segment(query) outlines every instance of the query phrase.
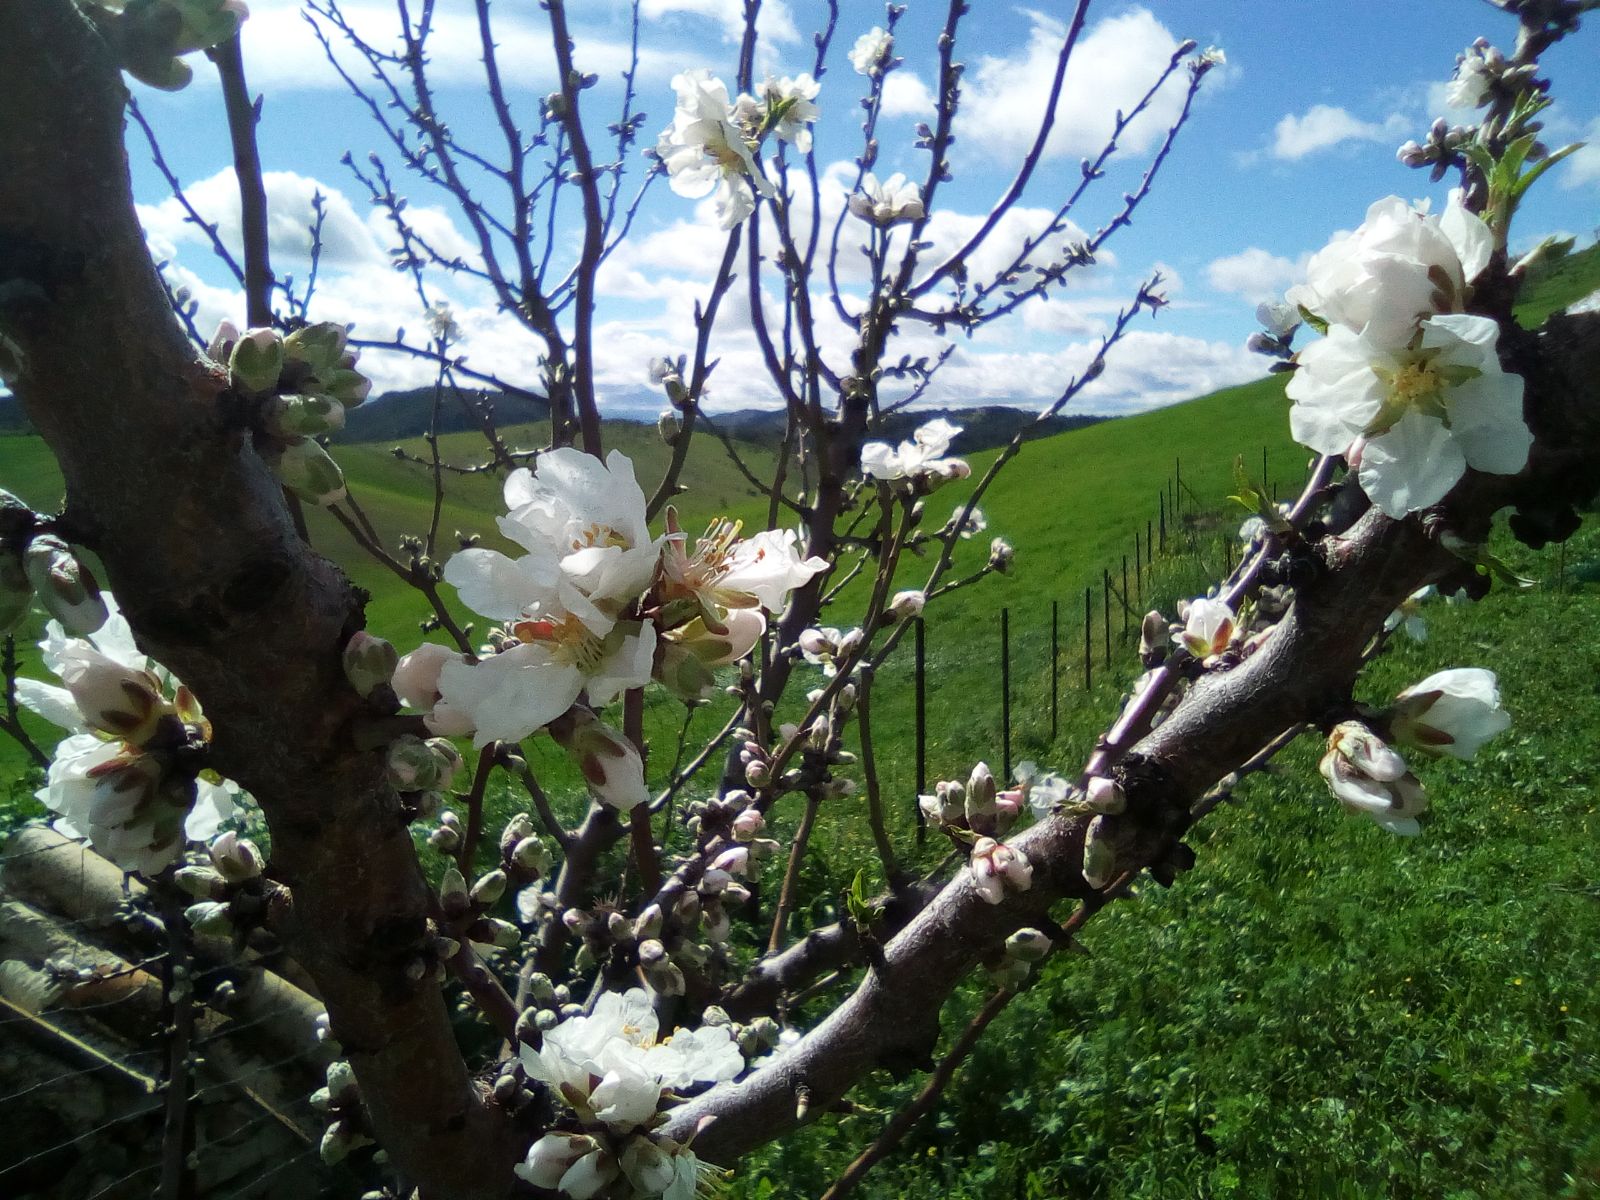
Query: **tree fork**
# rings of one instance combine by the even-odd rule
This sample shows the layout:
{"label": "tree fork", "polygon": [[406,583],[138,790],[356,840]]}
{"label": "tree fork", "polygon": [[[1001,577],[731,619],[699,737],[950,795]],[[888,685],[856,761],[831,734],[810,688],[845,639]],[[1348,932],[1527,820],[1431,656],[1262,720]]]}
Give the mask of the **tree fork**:
{"label": "tree fork", "polygon": [[508,1191],[518,1150],[508,1121],[473,1085],[453,1037],[425,933],[428,891],[379,751],[357,751],[348,727],[363,705],[342,677],[340,648],[363,623],[363,597],[336,568],[297,539],[278,483],[219,401],[226,377],[189,345],[171,311],[135,216],[122,133],[126,91],[109,46],[70,0],[0,0],[0,294],[0,333],[18,372],[12,386],[62,466],[71,537],[97,552],[142,648],[181,677],[199,697],[215,727],[213,765],[254,793],[272,829],[272,871],[294,897],[274,915],[292,951],[314,978],[360,1083],[377,1132],[398,1166],[429,1197],[490,1197]]}

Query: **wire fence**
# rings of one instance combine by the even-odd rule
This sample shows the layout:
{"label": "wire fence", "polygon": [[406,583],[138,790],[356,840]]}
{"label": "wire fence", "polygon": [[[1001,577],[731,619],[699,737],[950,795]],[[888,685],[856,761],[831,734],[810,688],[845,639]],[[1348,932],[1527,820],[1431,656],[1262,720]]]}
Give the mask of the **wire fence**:
{"label": "wire fence", "polygon": [[[1176,458],[1145,521],[1132,520],[1125,535],[1127,550],[1092,574],[1079,591],[1064,591],[1045,606],[1003,607],[989,648],[999,672],[992,695],[964,695],[959,718],[968,724],[982,717],[980,709],[989,704],[1005,779],[1011,779],[1020,736],[1035,750],[1052,746],[1061,738],[1064,701],[1095,695],[1097,683],[1121,680],[1136,663],[1143,615],[1152,608],[1174,617],[1176,601],[1194,595],[1232,570],[1241,549],[1237,524],[1221,512],[1220,496],[1199,494],[1185,479],[1182,458]],[[927,698],[930,657],[938,659],[941,631],[919,618],[914,636],[913,683],[916,793],[928,791],[930,745],[939,744],[939,730],[930,729]],[[1269,447],[1260,450],[1260,483],[1273,503],[1287,484],[1297,493],[1304,478],[1272,480]],[[969,644],[972,635],[962,630],[956,640]],[[1013,667],[1019,663],[1036,664],[1019,674]]]}

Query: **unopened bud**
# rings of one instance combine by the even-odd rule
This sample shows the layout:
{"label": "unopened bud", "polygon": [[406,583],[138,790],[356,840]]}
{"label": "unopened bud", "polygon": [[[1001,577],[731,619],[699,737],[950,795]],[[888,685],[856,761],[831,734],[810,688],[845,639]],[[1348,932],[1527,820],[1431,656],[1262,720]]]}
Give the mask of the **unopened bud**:
{"label": "unopened bud", "polygon": [[991,543],[990,556],[988,566],[996,572],[1003,574],[1008,573],[1013,564],[1015,551],[1009,542],[1001,538],[994,538]]}
{"label": "unopened bud", "polygon": [[347,326],[330,322],[321,322],[303,327],[283,338],[282,352],[285,359],[303,364],[316,376],[325,376],[338,368],[345,353]]}
{"label": "unopened bud", "polygon": [[229,831],[217,837],[209,846],[209,856],[215,869],[227,882],[237,884],[258,877],[262,869],[260,851],[251,840],[240,838],[235,832]]}
{"label": "unopened bud", "polygon": [[521,839],[512,850],[511,859],[516,866],[537,876],[547,874],[553,863],[553,855],[537,836]]}
{"label": "unopened bud", "polygon": [[249,394],[271,391],[277,387],[285,358],[284,344],[277,332],[269,328],[255,328],[247,331],[234,343],[229,362],[230,383],[238,390]]}
{"label": "unopened bud", "polygon": [[659,905],[652,903],[643,910],[634,921],[635,935],[642,940],[649,940],[659,938],[664,922],[664,915]]}
{"label": "unopened bud", "polygon": [[372,385],[370,379],[363,374],[347,367],[342,367],[320,375],[322,385],[330,397],[344,410],[356,407],[363,403],[370,393]]}
{"label": "unopened bud", "polygon": [[386,762],[389,780],[396,789],[402,791],[427,791],[441,784],[442,766],[440,758],[427,743],[420,738],[409,734],[398,737],[389,746]]}
{"label": "unopened bud", "polygon": [[398,663],[398,655],[392,644],[365,631],[356,631],[346,644],[342,658],[344,672],[353,689],[365,699],[378,687],[389,684]]}
{"label": "unopened bud", "polygon": [[1007,938],[1005,945],[1006,954],[1010,957],[1029,963],[1040,961],[1048,955],[1053,945],[1052,939],[1039,929],[1025,928],[1017,931]]}
{"label": "unopened bud", "polygon": [[346,420],[345,407],[333,397],[319,394],[296,394],[276,396],[268,409],[267,422],[272,431],[285,438],[302,438],[315,437],[343,430]]}
{"label": "unopened bud", "polygon": [[108,611],[93,575],[79,562],[65,542],[49,533],[32,537],[24,556],[25,575],[44,607],[71,635],[86,636],[99,630],[107,618]]}
{"label": "unopened bud", "polygon": [[1157,665],[1165,656],[1170,637],[1169,624],[1159,611],[1153,610],[1146,614],[1141,623],[1140,644],[1141,659],[1146,666]]}
{"label": "unopened bud", "polygon": [[173,881],[186,894],[200,900],[220,899],[225,893],[225,885],[222,875],[211,867],[187,866],[178,869],[174,874]]}
{"label": "unopened bud", "polygon": [[603,804],[619,812],[626,812],[650,799],[644,776],[642,759],[630,739],[601,720],[589,709],[577,704],[571,711],[569,723],[551,727],[551,731],[577,765],[592,795]]}
{"label": "unopened bud", "polygon": [[1085,802],[1092,811],[1103,814],[1117,814],[1126,810],[1126,796],[1121,786],[1111,779],[1101,776],[1095,776],[1089,780],[1085,793]]}
{"label": "unopened bud", "polygon": [[492,905],[502,897],[507,887],[507,877],[504,871],[496,869],[483,874],[473,885],[470,892],[470,899],[476,904],[487,907]]}
{"label": "unopened bud", "polygon": [[185,918],[197,934],[213,936],[231,936],[234,931],[234,927],[228,905],[224,902],[212,901],[202,901],[185,908]]}
{"label": "unopened bud", "polygon": [[284,487],[303,500],[326,507],[344,498],[346,491],[343,474],[338,465],[315,440],[306,439],[287,445],[272,465],[275,473]]}
{"label": "unopened bud", "polygon": [[454,864],[446,868],[441,878],[439,889],[441,903],[447,912],[458,913],[466,908],[469,901],[469,891],[463,875]]}
{"label": "unopened bud", "polygon": [[926,594],[919,590],[907,590],[896,593],[888,607],[889,614],[895,621],[902,622],[921,616],[926,602]]}
{"label": "unopened bud", "polygon": [[669,446],[675,445],[682,433],[682,421],[677,413],[668,411],[659,415],[657,425],[658,433],[664,443]]}
{"label": "unopened bud", "polygon": [[1090,887],[1097,889],[1106,887],[1111,881],[1115,872],[1115,853],[1111,843],[1106,816],[1100,815],[1091,820],[1085,832],[1083,855],[1083,878]]}
{"label": "unopened bud", "polygon": [[464,762],[459,752],[448,738],[435,737],[427,740],[425,744],[436,759],[439,769],[439,778],[433,787],[447,787],[462,769]]}

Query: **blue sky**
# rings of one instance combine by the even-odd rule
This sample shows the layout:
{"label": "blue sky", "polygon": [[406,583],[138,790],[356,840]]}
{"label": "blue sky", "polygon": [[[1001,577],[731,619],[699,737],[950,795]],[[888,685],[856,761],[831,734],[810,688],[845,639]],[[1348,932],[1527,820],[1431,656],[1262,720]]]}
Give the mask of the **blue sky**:
{"label": "blue sky", "polygon": [[[1242,350],[1258,299],[1281,291],[1334,230],[1355,226],[1370,201],[1391,193],[1443,203],[1446,188],[1395,162],[1394,147],[1423,132],[1443,109],[1443,90],[1458,52],[1479,35],[1507,46],[1514,22],[1478,0],[1317,3],[1150,2],[1096,5],[1069,77],[1049,155],[1023,201],[1038,214],[1076,182],[1080,157],[1097,149],[1113,110],[1141,93],[1181,38],[1223,48],[1229,62],[1212,75],[1152,194],[1100,263],[1062,291],[957,349],[930,401],[1042,405],[1092,356],[1099,334],[1151,269],[1166,273],[1171,304],[1155,321],[1146,317],[1081,403],[1081,412],[1133,412],[1260,375],[1263,362]],[[361,333],[385,337],[401,324],[420,335],[417,298],[385,261],[395,239],[339,158],[382,150],[410,200],[409,214],[443,247],[474,252],[447,197],[404,175],[370,118],[329,68],[294,2],[257,0],[244,34],[251,87],[266,95],[259,140],[267,169],[279,273],[303,274],[310,194],[320,189],[330,202],[324,275],[312,316],[356,322]],[[601,395],[619,412],[654,408],[644,370],[651,355],[690,350],[693,300],[704,291],[723,242],[706,203],[679,198],[658,182],[642,207],[633,244],[619,252],[600,281]],[[967,64],[965,116],[958,122],[954,181],[941,191],[939,236],[956,239],[990,207],[1035,128],[1066,4],[1031,8],[974,0],[957,57]],[[1516,241],[1562,231],[1589,243],[1600,220],[1600,31],[1587,30],[1546,58],[1559,102],[1550,122],[1553,143],[1586,137],[1597,145],[1558,167],[1525,206]],[[645,0],[638,88],[646,145],[671,118],[673,73],[702,65],[731,80],[741,0]],[[172,97],[134,86],[190,198],[231,237],[238,215],[219,94],[207,63],[196,60],[196,84]],[[242,300],[175,205],[134,129],[129,133],[135,188],[152,246],[201,303],[201,325],[242,314]],[[934,76],[934,43],[945,5],[912,0],[897,35],[877,172],[925,175],[926,155],[912,146]],[[817,156],[836,206],[860,146],[858,101],[866,84],[844,57],[857,35],[884,19],[881,5],[845,0],[820,99]],[[439,0],[432,57],[439,107],[462,143],[497,151],[494,120],[478,89],[477,33],[468,0]],[[435,294],[454,306],[470,361],[531,383],[536,344],[472,281],[440,276]],[[628,6],[615,0],[571,2],[580,65],[602,77],[584,99],[596,131],[616,116],[618,74],[627,61]],[[526,127],[553,81],[550,50],[535,5],[497,5],[502,64]],[[713,348],[723,359],[706,404],[713,410],[772,404],[738,300]],[[767,3],[759,67],[779,75],[809,69],[823,4]],[[1153,119],[1129,129],[1120,161],[1073,215],[1082,228],[1095,230],[1138,179],[1164,127]],[[392,4],[365,0],[344,9],[370,39],[389,44],[397,24]],[[415,362],[367,360],[380,388],[424,381]],[[849,332],[836,321],[818,335],[843,367]],[[912,329],[897,352],[928,353],[937,339]],[[1016,244],[1029,215],[1000,231]],[[629,169],[636,182],[646,166],[636,147]],[[1160,98],[1155,118],[1173,110],[1174,97]]]}

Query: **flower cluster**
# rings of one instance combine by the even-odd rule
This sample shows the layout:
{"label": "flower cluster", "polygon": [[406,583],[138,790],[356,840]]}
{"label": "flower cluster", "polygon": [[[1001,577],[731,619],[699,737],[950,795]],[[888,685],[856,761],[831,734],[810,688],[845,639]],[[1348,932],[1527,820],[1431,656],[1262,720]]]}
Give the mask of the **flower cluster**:
{"label": "flower cluster", "polygon": [[548,1132],[532,1145],[516,1174],[534,1186],[555,1189],[575,1200],[597,1196],[621,1176],[631,1187],[630,1196],[688,1200],[694,1193],[699,1163],[688,1146],[650,1133],[663,1119],[660,1112],[664,1099],[688,1089],[733,1079],[746,1068],[745,1057],[726,1026],[709,1025],[658,1040],[659,1023],[646,990],[636,988],[623,993],[603,993],[589,1014],[572,1016],[545,1032],[539,1049],[524,1046],[520,1057],[529,1077],[542,1082],[575,1114],[577,1129]]}
{"label": "flower cluster", "polygon": [[1400,693],[1387,711],[1373,715],[1369,722],[1353,720],[1340,723],[1332,731],[1319,767],[1335,797],[1350,811],[1367,816],[1392,833],[1414,837],[1420,830],[1418,818],[1427,808],[1427,793],[1400,753],[1385,741],[1373,727],[1386,725],[1394,742],[1425,756],[1447,755],[1463,760],[1471,758],[1485,742],[1510,727],[1511,719],[1502,707],[1495,674],[1480,668],[1456,668],[1438,672]]}
{"label": "flower cluster", "polygon": [[970,467],[964,460],[947,456],[952,442],[962,429],[943,418],[935,418],[916,429],[911,439],[894,446],[884,442],[867,442],[861,448],[860,465],[861,472],[870,478],[886,482],[908,481],[929,492],[946,483],[970,477]]}
{"label": "flower cluster", "polygon": [[809,74],[765,80],[757,96],[743,95],[730,102],[727,86],[704,68],[681,73],[671,80],[677,99],[673,122],[660,136],[654,153],[666,171],[673,192],[689,198],[700,198],[715,190],[719,226],[726,231],[735,228],[753,213],[757,195],[771,198],[777,193],[755,157],[763,140],[769,133],[804,153],[811,149],[811,128],[820,114],[814,102],[821,87]]}
{"label": "flower cluster", "polygon": [[249,329],[242,334],[230,322],[221,323],[206,352],[216,362],[227,365],[230,385],[236,397],[249,408],[258,448],[285,488],[308,502],[328,506],[345,497],[345,486],[341,470],[316,439],[344,428],[347,410],[363,403],[370,391],[371,381],[355,369],[359,351],[347,345],[348,327],[328,322],[306,325],[284,336],[272,328]]}
{"label": "flower cluster", "polygon": [[235,810],[238,786],[195,768],[212,732],[192,694],[138,649],[128,625],[109,594],[102,596],[108,615],[88,638],[69,637],[60,622],[52,620],[40,645],[45,666],[61,680],[60,686],[25,678],[16,680],[16,699],[28,709],[68,731],[68,736],[58,744],[38,799],[56,815],[55,827],[67,836],[88,839],[95,850],[127,870],[153,875],[178,859],[186,842],[210,840]]}
{"label": "flower cluster", "polygon": [[616,809],[629,809],[644,797],[643,770],[635,747],[593,714],[595,709],[655,679],[686,700],[704,699],[713,688],[712,669],[747,655],[766,627],[766,612],[781,611],[791,590],[804,585],[828,565],[818,557],[802,558],[792,531],[765,531],[743,538],[738,523],[714,522],[692,551],[670,510],[664,536],[651,535],[645,501],[629,460],[615,450],[605,461],[564,447],[542,454],[535,469],[520,468],[509,476],[503,489],[508,513],[498,521],[500,532],[526,552],[517,558],[482,546],[465,548],[450,558],[442,573],[468,607],[499,624],[477,658],[436,644],[424,644],[400,660],[391,681],[398,698],[425,713],[430,730],[445,736],[473,735],[477,745],[521,739],[544,727],[569,751],[598,798]]}
{"label": "flower cluster", "polygon": [[1522,416],[1523,379],[1502,371],[1497,352],[1499,329],[1494,319],[1463,312],[1473,282],[1487,265],[1494,248],[1494,234],[1482,219],[1467,210],[1458,190],[1440,217],[1391,196],[1372,205],[1360,229],[1337,237],[1309,262],[1307,283],[1290,290],[1288,300],[1327,334],[1301,351],[1287,391],[1292,400],[1291,427],[1296,440],[1322,453],[1345,456],[1368,496],[1387,514],[1397,518],[1439,502],[1469,468],[1496,474],[1513,474],[1525,467],[1532,439]]}

